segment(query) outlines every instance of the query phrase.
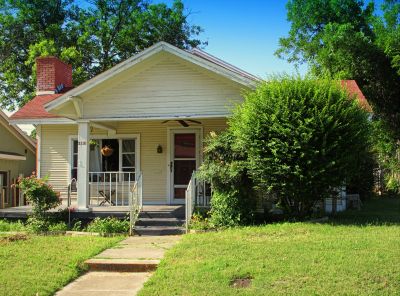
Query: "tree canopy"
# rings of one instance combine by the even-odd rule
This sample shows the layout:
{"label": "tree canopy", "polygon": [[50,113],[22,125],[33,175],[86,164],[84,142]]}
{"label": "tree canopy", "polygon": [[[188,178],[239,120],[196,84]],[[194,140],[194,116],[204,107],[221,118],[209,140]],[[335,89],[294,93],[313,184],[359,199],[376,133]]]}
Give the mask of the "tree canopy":
{"label": "tree canopy", "polygon": [[83,7],[81,2],[70,0],[35,0],[31,1],[17,0],[0,0],[0,105],[11,110],[24,104],[34,96],[35,88],[35,58],[41,56],[54,55],[71,64],[74,70],[73,76],[74,84],[79,84],[106,70],[123,60],[135,54],[159,41],[166,41],[181,48],[186,49],[207,44],[197,39],[202,30],[199,26],[189,24],[188,15],[181,0],[176,0],[169,6],[164,3],[153,4],[145,0],[92,0]]}
{"label": "tree canopy", "polygon": [[309,64],[311,73],[318,77],[328,76],[333,78],[348,79],[355,79],[374,108],[375,115],[383,119],[387,127],[391,129],[396,138],[400,139],[400,13],[400,2],[396,0],[386,0],[382,6],[382,15],[376,15],[373,2],[366,4],[360,0],[289,0],[287,4],[287,16],[292,25],[287,37],[280,39],[280,48],[275,52],[278,56],[299,64],[305,62]]}

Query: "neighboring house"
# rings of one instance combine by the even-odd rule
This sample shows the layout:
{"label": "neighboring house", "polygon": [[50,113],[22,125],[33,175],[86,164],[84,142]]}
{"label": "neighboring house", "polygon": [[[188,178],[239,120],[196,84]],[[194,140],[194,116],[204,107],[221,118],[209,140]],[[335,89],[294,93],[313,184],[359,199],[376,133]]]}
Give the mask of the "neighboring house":
{"label": "neighboring house", "polygon": [[10,185],[14,184],[19,176],[30,176],[35,169],[35,141],[28,136],[16,126],[10,125],[8,116],[0,110],[0,208],[20,205],[19,197],[15,189]]}
{"label": "neighboring house", "polygon": [[77,190],[76,194],[78,210],[87,211],[92,205],[109,204],[123,206],[128,204],[128,197],[134,180],[138,180],[143,204],[184,204],[185,192],[193,171],[201,164],[203,139],[212,131],[218,132],[226,129],[226,120],[234,104],[242,102],[243,91],[255,88],[260,79],[197,49],[185,51],[164,42],[160,42],[75,88],[72,88],[72,68],[54,57],[38,58],[37,63],[37,96],[11,117],[13,124],[24,123],[35,124],[37,128],[38,154],[38,176],[49,175],[49,181],[65,198],[72,179],[77,179]]}

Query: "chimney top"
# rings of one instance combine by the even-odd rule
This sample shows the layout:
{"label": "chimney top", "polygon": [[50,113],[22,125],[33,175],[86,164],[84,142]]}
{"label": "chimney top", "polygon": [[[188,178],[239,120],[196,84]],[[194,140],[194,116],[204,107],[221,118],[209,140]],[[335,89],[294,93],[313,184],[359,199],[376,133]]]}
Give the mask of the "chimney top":
{"label": "chimney top", "polygon": [[48,56],[46,57],[40,57],[36,59],[37,81],[36,94],[39,95],[61,93],[73,87],[72,82],[72,66],[63,62],[56,57],[52,56]]}

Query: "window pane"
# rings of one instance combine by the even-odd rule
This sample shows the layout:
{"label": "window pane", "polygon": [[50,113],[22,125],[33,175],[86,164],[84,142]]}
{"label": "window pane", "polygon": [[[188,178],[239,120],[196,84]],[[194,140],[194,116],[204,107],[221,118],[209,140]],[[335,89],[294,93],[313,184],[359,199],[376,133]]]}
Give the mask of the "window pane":
{"label": "window pane", "polygon": [[174,188],[174,198],[177,199],[185,199],[185,195],[186,189],[184,188]]}
{"label": "window pane", "polygon": [[73,167],[76,168],[77,166],[78,156],[79,155],[75,154],[73,156]]}
{"label": "window pane", "polygon": [[78,141],[77,140],[73,140],[73,153],[77,153],[78,151]]}
{"label": "window pane", "polygon": [[174,135],[175,141],[175,158],[195,158],[196,147],[195,146],[195,134],[191,133],[192,134],[176,134]]}
{"label": "window pane", "polygon": [[77,179],[77,169],[72,169],[71,172],[71,178],[73,178]]}
{"label": "window pane", "polygon": [[123,154],[122,157],[122,166],[125,167],[134,167],[135,165],[135,154]]}
{"label": "window pane", "polygon": [[135,152],[135,140],[133,139],[129,140],[122,140],[122,152]]}
{"label": "window pane", "polygon": [[106,146],[112,149],[113,149],[113,153],[111,155],[107,156],[102,156],[102,161],[103,171],[118,171],[119,169],[119,145],[118,140],[114,139],[102,139],[102,148]]}

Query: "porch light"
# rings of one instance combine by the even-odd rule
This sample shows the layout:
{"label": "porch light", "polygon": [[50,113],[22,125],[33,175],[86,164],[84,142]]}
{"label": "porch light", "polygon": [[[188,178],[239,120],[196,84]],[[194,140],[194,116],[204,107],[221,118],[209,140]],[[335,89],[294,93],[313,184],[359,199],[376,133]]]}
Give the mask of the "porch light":
{"label": "porch light", "polygon": [[157,153],[161,154],[163,151],[162,147],[163,146],[159,145],[157,147]]}

